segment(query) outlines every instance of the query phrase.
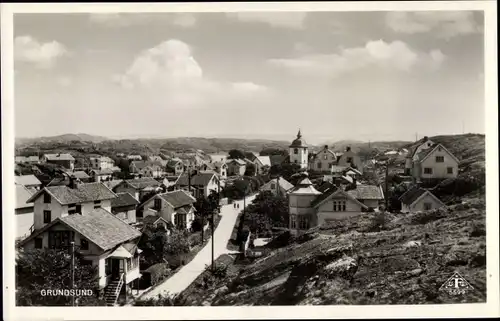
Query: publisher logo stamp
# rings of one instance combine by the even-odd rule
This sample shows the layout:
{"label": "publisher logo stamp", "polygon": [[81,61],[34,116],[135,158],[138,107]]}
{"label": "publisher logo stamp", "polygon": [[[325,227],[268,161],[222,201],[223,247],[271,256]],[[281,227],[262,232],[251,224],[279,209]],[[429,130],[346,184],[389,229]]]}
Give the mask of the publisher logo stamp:
{"label": "publisher logo stamp", "polygon": [[441,291],[444,291],[451,295],[462,295],[466,293],[468,291],[473,290],[473,288],[458,272],[454,272],[453,274],[440,288]]}

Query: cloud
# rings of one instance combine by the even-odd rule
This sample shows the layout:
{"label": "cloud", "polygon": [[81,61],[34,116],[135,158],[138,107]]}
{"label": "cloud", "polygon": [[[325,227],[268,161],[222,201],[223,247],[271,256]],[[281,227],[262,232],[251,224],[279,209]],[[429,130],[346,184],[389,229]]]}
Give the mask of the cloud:
{"label": "cloud", "polygon": [[57,59],[69,54],[69,53],[65,46],[56,41],[41,43],[30,36],[19,36],[14,39],[14,53],[16,61],[31,63],[40,68],[48,68],[52,67]]}
{"label": "cloud", "polygon": [[361,47],[347,48],[341,49],[339,53],[318,55],[306,55],[298,58],[280,59],[272,59],[267,61],[273,66],[304,75],[335,77],[344,74],[369,67],[379,67],[399,71],[408,72],[416,68],[423,67],[428,68],[433,70],[439,67],[445,59],[445,55],[439,50],[434,50],[429,53],[418,52],[411,49],[406,43],[399,41],[387,43],[382,40],[368,41],[365,46]]}
{"label": "cloud", "polygon": [[161,98],[179,105],[188,106],[221,99],[238,99],[253,94],[265,92],[267,88],[250,82],[221,82],[206,78],[201,67],[192,55],[190,47],[180,40],[172,39],[163,42],[152,48],[143,51],[136,57],[124,74],[114,76],[113,80],[125,88],[133,90],[143,90],[153,95],[161,96]]}
{"label": "cloud", "polygon": [[295,29],[301,29],[304,27],[304,23],[307,16],[307,12],[239,12],[235,13],[226,13],[226,16],[230,19],[237,20],[243,22],[258,22],[267,24],[271,26],[276,27]]}
{"label": "cloud", "polygon": [[473,12],[469,11],[445,11],[407,12],[403,12],[396,11],[387,13],[386,18],[386,25],[395,32],[411,34],[431,32],[441,38],[451,38],[456,36],[481,32],[481,28],[474,18]]}
{"label": "cloud", "polygon": [[89,21],[94,24],[104,25],[110,27],[122,27],[146,24],[153,22],[159,22],[168,23],[168,24],[185,28],[189,28],[195,26],[197,21],[196,16],[191,13],[115,13],[93,13],[89,15]]}

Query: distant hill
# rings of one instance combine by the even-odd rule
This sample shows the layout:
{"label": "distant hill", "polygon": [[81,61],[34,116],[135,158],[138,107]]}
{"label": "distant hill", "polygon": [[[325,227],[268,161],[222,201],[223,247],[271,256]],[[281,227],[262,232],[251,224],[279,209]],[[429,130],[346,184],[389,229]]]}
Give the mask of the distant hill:
{"label": "distant hill", "polygon": [[77,134],[66,134],[55,136],[36,137],[30,138],[16,138],[16,144],[23,145],[27,144],[40,143],[52,143],[50,142],[59,143],[70,142],[75,141],[86,142],[99,143],[110,139],[102,136],[91,135],[83,133]]}
{"label": "distant hill", "polygon": [[382,152],[385,151],[395,149],[399,149],[412,143],[408,141],[383,141],[367,142],[355,140],[343,140],[322,144],[324,145],[328,145],[331,150],[342,152],[348,147],[351,147],[352,150],[356,152],[364,151],[368,149],[376,149]]}

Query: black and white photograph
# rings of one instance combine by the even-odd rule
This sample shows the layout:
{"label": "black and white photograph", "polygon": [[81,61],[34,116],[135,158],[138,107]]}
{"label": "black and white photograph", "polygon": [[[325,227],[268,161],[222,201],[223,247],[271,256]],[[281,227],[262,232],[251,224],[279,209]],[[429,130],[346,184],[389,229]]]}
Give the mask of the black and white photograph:
{"label": "black and white photograph", "polygon": [[379,317],[371,308],[400,307],[393,315],[411,317],[410,309],[433,308],[441,315],[460,317],[458,310],[467,306],[476,315],[498,316],[498,148],[496,55],[496,3],[492,1],[444,1],[439,7],[430,1],[411,4],[369,3],[310,3],[259,3],[197,4],[134,4],[79,4],[2,5],[2,99],[2,169],[4,252],[4,269],[13,272],[3,284],[11,320],[29,316],[24,307],[44,308],[32,318],[69,314],[81,319],[83,308],[98,307],[119,308],[90,313],[86,318],[133,317],[149,310],[147,317],[180,318],[159,307],[200,307],[198,318],[215,317],[212,307],[245,307],[229,318],[249,318],[245,311],[260,307],[279,307],[289,317],[308,316],[293,309],[328,307],[327,315],[344,316]]}

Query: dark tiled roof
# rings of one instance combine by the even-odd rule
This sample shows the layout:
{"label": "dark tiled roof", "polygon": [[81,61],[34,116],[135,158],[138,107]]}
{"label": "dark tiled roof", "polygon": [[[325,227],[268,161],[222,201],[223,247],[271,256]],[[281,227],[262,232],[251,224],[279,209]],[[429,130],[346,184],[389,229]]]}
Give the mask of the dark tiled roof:
{"label": "dark tiled roof", "polygon": [[109,188],[112,189],[116,186],[122,182],[124,181],[122,180],[110,180],[112,181],[107,181],[101,182]]}
{"label": "dark tiled roof", "polygon": [[336,192],[338,188],[334,185],[327,182],[320,186],[322,194],[315,198],[311,203],[311,207],[313,207],[320,203],[331,195]]}
{"label": "dark tiled roof", "polygon": [[427,191],[426,190],[422,188],[418,187],[413,187],[407,191],[400,197],[400,201],[404,204],[410,205],[411,204],[423,194]]}
{"label": "dark tiled roof", "polygon": [[52,186],[46,187],[31,197],[29,201],[33,201],[44,192],[47,192],[55,198],[61,205],[76,203],[88,202],[92,201],[112,199],[117,196],[107,187],[101,183],[88,183],[86,184],[80,184],[75,188],[71,188],[67,186]]}
{"label": "dark tiled roof", "polygon": [[282,164],[283,162],[287,157],[288,156],[278,155],[271,155],[270,158],[271,166],[276,165]]}
{"label": "dark tiled roof", "polygon": [[[204,186],[208,185],[208,184],[212,178],[212,177],[216,175],[216,173],[212,172],[205,172],[201,171],[191,177],[191,185]],[[189,185],[188,182],[188,175],[186,174],[182,174],[177,182],[178,185],[185,186]]]}
{"label": "dark tiled roof", "polygon": [[177,190],[179,191],[167,192],[169,193],[158,194],[159,198],[160,197],[173,206],[175,209],[181,207],[194,204],[196,201],[196,199],[184,191],[182,190]]}
{"label": "dark tiled roof", "polygon": [[110,168],[104,168],[106,169],[96,170],[91,171],[93,172],[97,175],[99,176],[102,175],[111,175],[115,172]]}
{"label": "dark tiled roof", "polygon": [[76,178],[81,179],[86,179],[90,178],[88,174],[83,171],[76,171],[71,174]]}
{"label": "dark tiled roof", "polygon": [[153,178],[149,177],[142,177],[144,178],[139,178],[127,180],[125,180],[125,182],[134,188],[139,190],[143,189],[147,187],[158,187],[162,184]]}
{"label": "dark tiled roof", "polygon": [[46,159],[49,160],[70,160],[74,161],[75,160],[71,154],[67,154],[67,153],[65,154],[45,154]]}
{"label": "dark tiled roof", "polygon": [[438,144],[435,144],[430,147],[418,153],[417,156],[418,160],[421,160],[433,151],[437,145]]}
{"label": "dark tiled roof", "polygon": [[111,203],[111,207],[120,207],[125,206],[138,205],[139,201],[134,198],[130,193],[125,192],[123,193],[119,193],[115,194],[119,197],[112,199]]}
{"label": "dark tiled roof", "polygon": [[383,199],[383,195],[380,187],[379,186],[371,185],[357,185],[356,188],[351,190],[347,191],[347,193],[356,199],[361,200],[378,200]]}
{"label": "dark tiled roof", "polygon": [[76,231],[104,250],[109,250],[122,243],[140,236],[140,232],[123,221],[105,210],[101,208],[84,215],[70,215],[60,218],[61,221],[68,225]]}
{"label": "dark tiled roof", "polygon": [[27,186],[34,185],[41,185],[41,182],[33,175],[23,175],[19,176],[15,176],[15,183]]}

